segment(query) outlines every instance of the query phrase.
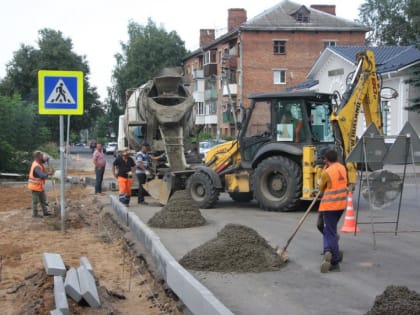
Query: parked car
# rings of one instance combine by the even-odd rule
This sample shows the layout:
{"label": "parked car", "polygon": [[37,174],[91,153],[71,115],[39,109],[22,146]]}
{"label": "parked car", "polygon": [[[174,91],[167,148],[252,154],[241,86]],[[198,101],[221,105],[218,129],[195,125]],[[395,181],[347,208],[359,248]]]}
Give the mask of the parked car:
{"label": "parked car", "polygon": [[209,140],[201,141],[199,144],[199,152],[202,156],[203,154],[203,159],[204,161],[207,152],[213,147],[219,144],[226,142],[226,140],[220,139],[207,139]]}
{"label": "parked car", "polygon": [[107,154],[114,154],[116,151],[117,146],[117,142],[110,142],[106,144],[104,148],[104,153]]}

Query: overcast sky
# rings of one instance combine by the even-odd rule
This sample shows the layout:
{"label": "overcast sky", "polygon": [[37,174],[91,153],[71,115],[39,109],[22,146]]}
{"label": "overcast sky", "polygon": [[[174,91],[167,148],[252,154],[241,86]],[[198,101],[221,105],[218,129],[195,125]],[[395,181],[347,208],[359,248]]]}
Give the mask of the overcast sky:
{"label": "overcast sky", "polygon": [[[200,29],[215,29],[220,32],[226,29],[228,8],[246,8],[248,20],[282,1],[280,0],[219,0],[205,1],[183,0],[73,0],[69,1],[37,0],[4,0],[1,5],[0,16],[0,78],[4,78],[6,64],[12,60],[14,51],[18,50],[21,44],[30,45],[37,48],[38,30],[48,28],[61,31],[65,38],[71,38],[76,53],[80,55],[86,55],[90,70],[90,83],[97,88],[102,100],[106,97],[106,88],[111,86],[111,78],[112,70],[115,64],[114,54],[121,51],[120,42],[127,42],[127,25],[130,20],[145,26],[149,17],[158,27],[163,26],[167,32],[174,31],[185,41],[187,49],[194,50],[198,48]],[[336,0],[295,0],[295,2],[306,5],[317,4],[336,4],[336,16],[351,20],[358,18],[358,8],[365,0],[340,1]]]}

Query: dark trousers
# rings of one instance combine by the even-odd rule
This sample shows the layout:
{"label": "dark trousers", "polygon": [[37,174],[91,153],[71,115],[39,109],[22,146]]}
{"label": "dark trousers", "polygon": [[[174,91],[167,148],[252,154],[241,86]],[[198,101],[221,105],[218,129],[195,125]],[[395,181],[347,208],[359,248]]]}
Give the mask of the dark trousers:
{"label": "dark trousers", "polygon": [[144,202],[144,198],[146,194],[146,192],[144,188],[143,189],[143,184],[147,183],[146,182],[146,174],[142,173],[136,173],[139,184],[138,195],[138,203]]}
{"label": "dark trousers", "polygon": [[102,185],[105,168],[101,168],[95,167],[95,173],[96,177],[95,186],[95,193],[101,193],[102,191]]}
{"label": "dark trousers", "polygon": [[332,256],[331,263],[336,265],[339,261],[339,247],[337,235],[337,225],[344,211],[345,210],[337,210],[333,211],[325,211],[321,212],[323,219],[324,223],[323,232],[323,242],[324,252],[331,252]]}
{"label": "dark trousers", "polygon": [[48,211],[48,206],[47,199],[45,191],[37,192],[39,191],[32,191],[32,202],[33,216],[37,216],[38,214],[38,203],[40,203],[42,210],[43,214],[46,214]]}

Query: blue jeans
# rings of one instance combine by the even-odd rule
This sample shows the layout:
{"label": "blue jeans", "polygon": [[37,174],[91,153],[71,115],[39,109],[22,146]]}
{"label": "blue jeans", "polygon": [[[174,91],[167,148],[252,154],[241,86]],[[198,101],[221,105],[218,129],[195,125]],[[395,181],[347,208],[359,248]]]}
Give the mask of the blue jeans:
{"label": "blue jeans", "polygon": [[105,168],[101,168],[95,167],[95,173],[96,177],[95,186],[95,193],[101,193],[102,191],[102,185]]}
{"label": "blue jeans", "polygon": [[331,262],[333,265],[339,263],[339,246],[337,236],[337,225],[344,211],[345,210],[336,210],[334,211],[323,211],[322,213],[324,222],[323,235],[323,242],[324,252],[332,252],[332,257]]}

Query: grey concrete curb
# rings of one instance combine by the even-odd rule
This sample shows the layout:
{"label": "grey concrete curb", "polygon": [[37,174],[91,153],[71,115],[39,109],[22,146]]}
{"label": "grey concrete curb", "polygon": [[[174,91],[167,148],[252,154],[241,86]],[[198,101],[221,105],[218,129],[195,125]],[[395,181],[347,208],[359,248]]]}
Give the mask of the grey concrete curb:
{"label": "grey concrete curb", "polygon": [[233,315],[233,313],[223,304],[204,286],[179,264],[162,243],[159,237],[144,223],[139,219],[137,215],[129,211],[125,206],[121,204],[115,196],[110,196],[111,200],[111,204],[117,216],[133,233],[151,255],[157,268],[169,286],[183,302],[193,314],[202,315]]}

